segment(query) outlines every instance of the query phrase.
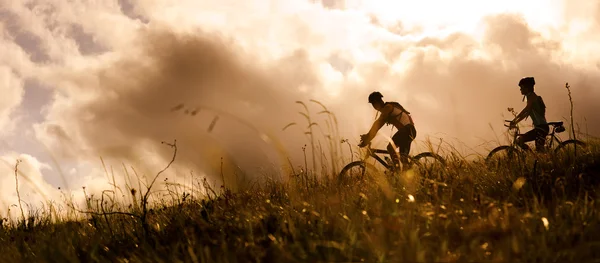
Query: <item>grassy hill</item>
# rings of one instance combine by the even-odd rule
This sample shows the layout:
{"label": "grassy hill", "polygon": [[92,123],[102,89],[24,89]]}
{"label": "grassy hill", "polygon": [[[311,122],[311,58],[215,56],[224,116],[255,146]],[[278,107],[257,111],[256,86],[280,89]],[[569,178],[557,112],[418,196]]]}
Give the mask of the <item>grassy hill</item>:
{"label": "grassy hill", "polygon": [[[7,262],[464,262],[476,261],[517,262],[525,261],[588,262],[600,256],[600,219],[596,191],[600,182],[600,146],[591,144],[586,151],[580,151],[578,159],[552,154],[532,156],[521,162],[503,162],[493,168],[481,163],[455,158],[449,159],[448,167],[425,174],[406,173],[380,181],[357,179],[340,186],[334,180],[293,177],[285,183],[272,182],[234,192],[224,189],[213,189],[208,197],[202,199],[179,193],[157,207],[144,209],[143,203],[132,206],[116,206],[105,199],[102,206],[93,197],[88,200],[87,219],[82,221],[54,220],[46,213],[15,223],[5,221],[0,229],[0,261]],[[144,193],[130,189],[132,195],[138,201]]]}

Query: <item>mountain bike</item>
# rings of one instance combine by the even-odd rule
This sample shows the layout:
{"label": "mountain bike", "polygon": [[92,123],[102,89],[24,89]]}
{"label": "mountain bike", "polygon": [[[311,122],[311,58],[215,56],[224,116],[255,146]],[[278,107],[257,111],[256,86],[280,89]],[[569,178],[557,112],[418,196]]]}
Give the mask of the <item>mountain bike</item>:
{"label": "mountain bike", "polygon": [[[524,149],[517,145],[517,138],[522,135],[518,126],[512,126],[505,124],[511,122],[510,120],[506,120],[504,126],[508,128],[508,132],[513,134],[510,145],[502,145],[495,148],[489,153],[485,160],[487,164],[491,164],[496,158],[500,158],[504,154],[509,158],[520,156],[524,156],[524,153],[531,152],[531,147]],[[573,139],[562,141],[556,136],[557,133],[561,133],[566,130],[562,121],[557,122],[549,122],[548,125],[552,127],[551,132],[546,137],[544,148],[549,150],[553,148],[554,145],[557,145],[552,152],[557,153],[563,152],[567,149],[572,146],[583,149],[588,145],[584,142]]]}
{"label": "mountain bike", "polygon": [[[387,173],[391,175],[398,171],[394,167],[393,163],[391,160],[389,152],[383,149],[372,149],[370,143],[366,146],[367,154],[363,160],[355,161],[351,162],[344,166],[338,176],[338,181],[342,182],[350,178],[354,174],[358,174],[359,177],[364,178],[368,166],[374,167],[365,161],[370,157],[374,158],[380,164],[385,167]],[[445,168],[446,162],[444,158],[437,154],[432,152],[422,152],[415,156],[407,155],[408,163],[406,164],[409,168],[416,166],[420,171],[427,172],[435,171],[440,168]],[[354,168],[358,168],[358,173],[350,172]],[[383,159],[377,154],[384,155]]]}

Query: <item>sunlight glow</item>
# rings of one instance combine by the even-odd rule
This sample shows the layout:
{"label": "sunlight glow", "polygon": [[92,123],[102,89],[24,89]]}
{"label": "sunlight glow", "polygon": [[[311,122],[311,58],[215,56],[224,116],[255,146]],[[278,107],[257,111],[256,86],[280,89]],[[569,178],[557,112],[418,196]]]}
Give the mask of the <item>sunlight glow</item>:
{"label": "sunlight glow", "polygon": [[400,19],[406,26],[422,26],[428,34],[438,36],[446,31],[460,31],[468,33],[475,33],[481,20],[485,16],[505,12],[522,13],[533,27],[541,27],[545,26],[558,27],[561,22],[561,0],[537,0],[525,1],[513,0],[501,1],[461,0],[451,1],[429,0],[414,1],[398,0],[356,0],[351,2],[348,7],[375,14],[383,23],[395,23]]}
{"label": "sunlight glow", "polygon": [[[391,44],[399,41],[397,45],[401,47],[403,38],[444,37],[457,32],[465,33],[477,42],[481,43],[485,35],[485,17],[491,15],[507,12],[521,14],[531,27],[539,31],[542,35],[547,36],[555,33],[564,23],[561,0],[534,0],[525,2],[516,0],[500,1],[462,0],[452,1],[430,0],[415,1],[397,0],[350,0],[345,2],[345,8],[369,16],[376,16],[378,24],[391,27],[398,26],[399,21],[401,21],[400,27],[405,29],[416,28],[423,29],[417,33],[405,33],[389,36],[385,33],[369,36],[351,31],[345,33],[339,32],[339,38],[329,35],[325,36],[331,44],[337,41],[329,38],[344,39],[343,45],[353,56],[355,60],[367,63],[387,60],[379,50],[372,48],[379,41],[386,42]],[[402,75],[407,69],[407,61],[412,59],[411,52],[402,52],[392,61],[388,61],[393,72]],[[427,50],[426,57],[433,56],[437,59],[450,60],[457,55],[453,50],[442,50],[438,48],[423,47]],[[476,48],[466,55],[474,59],[489,59],[491,55],[480,49]],[[338,92],[331,90],[330,95],[336,97]],[[435,102],[431,102],[430,106],[436,108]],[[364,39],[370,39],[367,46]],[[408,47],[421,49],[422,47]]]}

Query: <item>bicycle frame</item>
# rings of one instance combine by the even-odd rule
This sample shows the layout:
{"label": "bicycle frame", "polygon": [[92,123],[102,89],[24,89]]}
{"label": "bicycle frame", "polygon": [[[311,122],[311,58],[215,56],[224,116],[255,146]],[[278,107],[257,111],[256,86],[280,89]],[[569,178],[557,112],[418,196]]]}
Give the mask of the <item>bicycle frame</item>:
{"label": "bicycle frame", "polygon": [[[552,127],[550,132],[545,137],[545,147],[546,145],[548,149],[551,149],[554,143],[554,140],[556,140],[558,145],[559,144],[563,142],[556,135],[556,131],[557,125],[550,125],[548,125]],[[503,126],[508,127],[509,131],[511,130],[515,130],[512,140],[510,144],[513,147],[519,147],[516,142],[518,137],[523,135],[525,134],[520,133],[520,128],[516,125],[512,127],[506,124]],[[505,120],[505,122],[512,122],[509,120]]]}
{"label": "bicycle frame", "polygon": [[560,145],[563,141],[558,138],[555,131],[556,130],[556,126],[552,126],[552,130],[550,134],[546,137],[550,137],[550,140],[547,147],[551,149],[553,145],[555,140],[556,140],[558,145]]}
{"label": "bicycle frame", "polygon": [[[372,157],[382,165],[389,171],[394,171],[393,163],[390,159],[390,154],[387,150],[379,149],[372,149],[370,143],[365,146],[367,151],[368,152],[363,160],[353,161],[345,165],[340,172],[339,178],[345,178],[344,174],[353,167],[358,166],[366,167],[366,159],[370,156]],[[445,162],[444,158],[434,153],[430,152],[423,152],[415,156],[407,155],[409,167],[415,164],[420,167],[427,168],[418,162],[423,158],[432,158],[434,159],[443,166],[445,166]],[[378,155],[379,154],[385,155],[385,160]],[[404,166],[400,169],[403,170]]]}
{"label": "bicycle frame", "polygon": [[[367,155],[374,158],[375,159],[387,169],[389,169],[391,168],[387,161],[381,158],[378,154],[390,155],[388,151],[387,150],[379,149],[375,149],[371,148],[370,144],[366,146],[368,154]],[[390,157],[385,156],[388,158]]]}

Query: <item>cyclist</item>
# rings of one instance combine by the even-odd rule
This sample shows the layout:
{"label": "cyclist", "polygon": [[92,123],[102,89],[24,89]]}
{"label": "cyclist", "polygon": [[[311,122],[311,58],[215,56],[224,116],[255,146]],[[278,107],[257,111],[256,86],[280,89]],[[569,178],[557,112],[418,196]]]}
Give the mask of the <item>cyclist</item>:
{"label": "cyclist", "polygon": [[528,117],[531,117],[533,123],[534,129],[531,130],[517,138],[517,144],[524,149],[529,149],[525,142],[535,141],[536,151],[545,152],[544,145],[545,147],[545,138],[549,132],[549,126],[546,120],[545,113],[546,106],[541,96],[538,96],[534,91],[535,80],[534,77],[525,77],[520,80],[518,84],[522,95],[527,99],[527,104],[524,109],[520,112],[510,124],[511,126],[515,126],[522,120]]}
{"label": "cyclist", "polygon": [[[410,112],[406,111],[398,102],[384,102],[382,99],[383,95],[379,92],[372,92],[368,98],[368,102],[372,104],[373,108],[381,113],[378,119],[373,123],[371,128],[367,134],[361,135],[361,142],[358,146],[362,147],[366,146],[376,135],[379,130],[384,124],[393,125],[399,130],[392,136],[392,140],[395,146],[399,148],[400,160],[404,166],[408,163],[407,157],[410,151],[411,144],[417,134],[412,117],[410,116]],[[387,149],[391,157],[394,167],[394,171],[399,164],[398,155],[395,150],[394,146],[391,143],[387,145]]]}

